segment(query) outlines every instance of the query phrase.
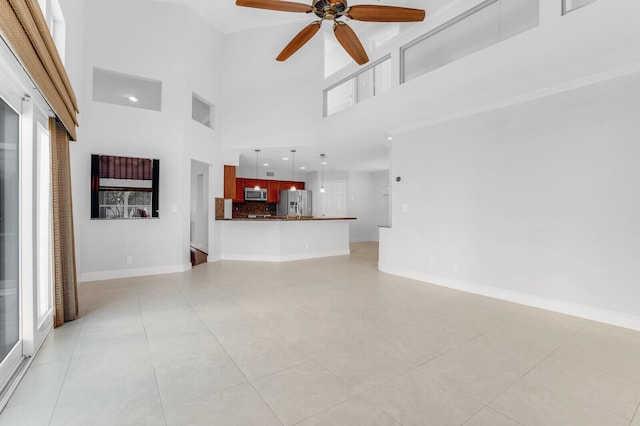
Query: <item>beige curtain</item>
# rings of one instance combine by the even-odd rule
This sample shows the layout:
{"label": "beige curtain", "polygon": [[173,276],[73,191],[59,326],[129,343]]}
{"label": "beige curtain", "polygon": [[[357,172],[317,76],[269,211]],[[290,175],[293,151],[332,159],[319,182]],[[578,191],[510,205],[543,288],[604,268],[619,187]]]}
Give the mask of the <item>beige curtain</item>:
{"label": "beige curtain", "polygon": [[61,122],[54,118],[50,118],[49,124],[51,139],[52,169],[52,181],[53,235],[55,303],[54,326],[59,327],[67,321],[73,321],[78,316],[78,296],[75,257],[74,234],[69,147],[69,135]]}

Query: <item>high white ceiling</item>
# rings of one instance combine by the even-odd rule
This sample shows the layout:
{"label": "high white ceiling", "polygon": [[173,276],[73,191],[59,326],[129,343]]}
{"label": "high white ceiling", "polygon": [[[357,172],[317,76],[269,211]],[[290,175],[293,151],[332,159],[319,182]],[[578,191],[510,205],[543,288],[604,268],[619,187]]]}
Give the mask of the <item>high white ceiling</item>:
{"label": "high white ceiling", "polygon": [[[159,0],[167,2],[189,5],[219,29],[222,33],[227,34],[252,29],[296,22],[309,23],[309,16],[305,14],[266,10],[235,6],[235,0]],[[374,4],[420,8],[425,9],[429,12],[447,3],[451,3],[452,0],[351,0],[348,5],[365,4]],[[295,2],[300,3],[311,4],[311,0],[300,0]]]}
{"label": "high white ceiling", "polygon": [[[296,158],[296,169],[304,165],[308,171],[320,170],[319,155],[324,152],[330,159],[325,170],[375,171],[388,168],[389,160],[388,148],[390,144],[384,135],[375,135],[376,142],[372,143],[371,135],[362,135],[360,144],[357,137],[352,137],[349,144],[318,145],[311,147],[296,147],[270,148],[262,149],[260,163],[270,163],[270,167],[289,169],[291,165],[281,159],[291,149],[297,149]],[[158,0],[173,3],[187,5],[201,15],[224,34],[229,34],[258,28],[298,23],[302,26],[308,24],[312,18],[307,14],[276,11],[236,6],[235,0]],[[351,0],[348,5],[367,4],[374,4],[417,8],[426,10],[428,16],[444,6],[451,4],[453,0]],[[255,151],[247,150],[239,153],[240,167],[255,167]],[[368,26],[377,24],[353,21],[349,24],[360,32]],[[298,0],[297,2],[311,4],[312,0]]]}

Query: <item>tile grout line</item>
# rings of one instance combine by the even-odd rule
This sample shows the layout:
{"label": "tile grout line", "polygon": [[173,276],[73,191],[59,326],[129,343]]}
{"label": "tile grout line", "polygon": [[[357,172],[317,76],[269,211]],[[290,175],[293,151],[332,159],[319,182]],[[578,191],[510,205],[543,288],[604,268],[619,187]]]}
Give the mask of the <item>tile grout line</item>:
{"label": "tile grout line", "polygon": [[[571,342],[579,333],[592,327],[594,323],[592,322],[587,322],[580,324],[572,334],[570,328],[564,341],[562,338],[564,333],[560,334],[560,342],[555,345],[550,345],[549,352],[545,355],[545,351],[538,351],[538,356],[534,357],[531,364],[527,363],[524,365],[525,369],[518,369],[521,371],[526,370],[527,364],[532,365],[533,366],[523,373],[510,384],[507,381],[506,386],[502,391],[498,393],[496,397],[486,404],[477,401],[484,407],[467,419],[462,422],[462,424],[470,423],[472,419],[485,409],[489,410],[509,418],[509,417],[489,405],[493,403],[502,395],[514,387],[519,382],[532,373],[536,368],[540,368],[541,364],[545,363],[549,358],[554,357],[554,360],[560,360],[567,361],[571,359],[561,353],[563,348],[572,347],[578,343]],[[429,359],[422,362],[418,365],[414,365],[408,364],[409,370],[400,374],[396,374],[379,384],[366,389],[357,394],[349,397],[343,401],[336,404],[310,417],[313,417],[326,412],[337,406],[356,399],[357,398],[362,398],[362,400],[369,402],[369,399],[361,397],[362,395],[387,383],[392,380],[419,368],[447,354],[459,349],[461,346],[479,338],[482,336],[508,324],[520,321],[509,318],[508,319],[474,336],[470,337],[462,342],[454,345],[440,354],[436,355]],[[234,359],[229,355],[230,349],[229,351],[224,346],[220,344],[220,348],[232,361],[247,381],[244,383],[249,383],[256,392],[278,420],[283,423],[278,417],[254,385],[259,380],[282,372],[288,370],[293,369],[308,362],[314,362],[322,368],[335,375],[332,370],[321,363],[322,357],[313,358],[309,357],[306,361],[266,375],[252,380],[248,380],[246,375],[238,366]],[[267,292],[264,292],[264,295],[271,295],[276,299],[281,301],[286,306],[290,307],[293,311],[300,312],[318,321],[322,321],[322,318],[318,318],[321,314],[313,315],[302,310],[304,303],[294,303],[297,301],[302,301],[305,299],[296,299],[294,298],[285,300],[283,297],[278,294],[277,288],[283,288],[281,287],[274,287]],[[248,297],[256,297],[250,292],[253,287],[247,287],[245,291],[235,293],[232,287],[224,289],[224,288],[219,289],[221,296],[229,295],[230,301],[234,301],[246,309],[249,304],[245,305],[243,301],[249,301]],[[191,309],[202,320],[199,313],[193,308],[190,301],[185,298],[182,289],[188,292],[190,287],[188,285],[189,281],[180,281],[181,274],[169,277],[174,287],[177,287],[178,291]],[[62,387],[64,387],[64,382],[69,380],[68,377],[71,363],[71,359],[77,359],[77,355],[82,349],[82,347],[78,346],[78,340],[76,340],[74,348],[72,352],[67,370],[65,374]],[[203,277],[199,278],[191,278],[195,281],[202,281],[203,286],[215,286],[219,284],[216,277],[212,276]],[[631,417],[630,425],[640,419],[640,403],[638,403],[634,413]],[[142,309],[142,305],[146,305],[145,293],[139,293],[139,297],[137,299],[138,304],[137,305],[138,309]],[[59,401],[61,401],[62,388],[61,388],[52,414],[49,423],[51,424],[53,420],[53,416],[58,406]],[[591,367],[584,362],[582,362],[578,365],[608,374],[603,368]],[[292,342],[288,338],[276,330],[274,329],[276,336],[280,336],[286,341]],[[206,329],[216,342],[218,341],[210,328],[205,323]],[[152,363],[157,390],[159,394],[158,380]],[[217,391],[220,392],[243,385],[239,384]],[[148,347],[150,349],[149,343],[150,341],[145,326],[145,337],[147,341]],[[394,416],[389,415],[389,413],[381,407],[379,407],[380,412],[384,412],[385,413],[395,420]],[[630,405],[627,416],[628,416],[630,411],[633,410],[633,400]],[[182,283],[186,284],[180,287],[176,286],[176,282]],[[552,344],[554,339],[543,339]],[[83,324],[80,325],[82,327],[92,325],[92,323]],[[164,413],[164,404],[162,402],[162,398],[160,398],[161,405]],[[348,385],[347,380],[343,380],[338,377],[339,380]],[[441,316],[446,317],[446,314],[439,314],[433,318]],[[303,282],[300,288],[303,289],[306,283]],[[194,303],[197,303],[197,299],[191,297]],[[263,291],[258,291],[258,296],[262,295]],[[257,290],[262,290],[264,288],[256,287]],[[536,345],[543,348],[546,345]],[[610,375],[613,377],[620,377],[613,374]],[[249,312],[254,316],[256,316],[254,312]],[[167,419],[165,415],[165,424],[167,424]],[[197,352],[202,356],[202,351]],[[220,278],[225,280],[228,278],[224,277]],[[238,287],[241,290],[245,287]],[[539,343],[543,343],[541,338]],[[140,287],[141,292],[144,288]],[[203,398],[201,396],[195,399]],[[470,397],[469,397],[471,400],[476,400]],[[253,286],[253,282],[249,283]],[[473,302],[475,306],[477,302]],[[472,306],[470,304],[464,306]],[[536,362],[536,357],[539,360]],[[309,419],[304,419],[303,422]],[[515,423],[520,423],[514,420]],[[143,325],[145,323],[143,318]],[[187,280],[190,278],[184,278]],[[184,334],[189,334],[185,332]]]}
{"label": "tile grout line", "polygon": [[[282,426],[284,423],[276,414],[271,407],[260,393],[255,387],[251,380],[250,381],[246,375],[229,354],[226,347],[220,343],[211,329],[207,323],[203,321],[202,317],[192,305],[190,301],[186,298],[180,289],[176,286],[181,295],[200,319],[214,339],[220,346],[223,350],[226,356],[231,360],[238,370],[243,376],[248,384],[251,386],[254,391],[260,398],[264,403],[269,410],[280,423]],[[240,383],[221,390],[212,394],[212,395],[226,390],[235,387],[241,386],[244,383]],[[166,417],[165,422],[166,424]]]}
{"label": "tile grout line", "polygon": [[[299,423],[307,420],[312,417],[322,414],[348,401],[353,400],[360,397],[366,393],[371,391],[382,386],[390,381],[407,374],[414,370],[416,368],[410,368],[410,369],[398,375],[388,378],[380,383],[363,390],[342,401],[335,404],[330,407],[315,414],[306,419],[301,420]],[[319,362],[314,359],[312,361],[335,376],[339,381],[348,386],[344,381],[329,369],[320,364]],[[405,425],[395,417],[389,413],[385,410],[381,408],[382,411],[402,426]],[[364,399],[368,402],[370,401]]]}
{"label": "tile grout line", "polygon": [[242,374],[246,381],[252,388],[264,403],[277,420],[284,426],[284,423],[264,398],[260,392],[256,388],[251,380],[249,380],[247,376],[237,364],[235,360],[230,356],[225,348],[225,353],[241,374]]}
{"label": "tile grout line", "polygon": [[495,402],[499,397],[505,393],[521,380],[527,376],[536,368],[546,360],[550,358],[554,354],[565,344],[588,326],[588,322],[584,326],[580,327],[573,333],[569,336],[562,342],[552,351],[535,364],[529,369],[500,392],[490,401],[485,405],[490,408],[508,418],[515,421],[515,419],[513,419],[509,416],[494,408],[491,404]]}
{"label": "tile grout line", "polygon": [[[583,362],[577,361],[577,364],[584,368],[598,372],[605,375],[614,377],[627,383],[635,385],[640,385],[640,382],[636,382],[628,379],[628,376],[624,375],[620,375],[609,371],[599,366],[591,365]],[[578,331],[583,331],[595,325],[605,323],[598,323],[597,321],[593,321],[589,320],[585,326]],[[561,358],[568,361],[570,361],[565,358]]]}
{"label": "tile grout line", "polygon": [[[500,327],[505,324],[499,324],[454,346],[422,363],[415,366],[407,363],[409,369],[400,374],[388,378],[380,383],[375,385],[356,394],[324,410],[309,417],[310,418],[324,413],[348,401],[358,398],[366,393],[382,386],[390,381],[416,370],[420,367],[433,361],[441,357],[455,349],[480,337]],[[484,403],[477,401],[473,398],[466,396],[482,406],[479,411],[475,413],[464,422],[465,423],[479,413],[483,408],[487,407]],[[398,419],[383,409],[381,410],[399,424],[405,426]],[[344,381],[329,369],[321,365],[314,359],[313,361],[330,372],[346,385],[347,385]],[[445,315],[446,314],[442,313],[429,318],[429,320]],[[469,304],[476,303],[477,302],[470,302]],[[302,422],[308,419],[308,418],[301,421]]]}
{"label": "tile grout line", "polygon": [[636,418],[639,418],[640,420],[640,402],[639,402],[634,415],[631,419],[629,426],[632,426],[633,423]]}
{"label": "tile grout line", "polygon": [[[138,307],[142,323],[148,350],[149,354],[150,365],[153,372],[156,389],[158,396],[159,401],[162,409],[163,418],[165,426],[167,426],[167,421],[166,416],[165,405],[161,395],[156,372],[156,369],[153,363],[153,360],[149,343],[149,338],[147,333],[147,329],[144,317],[142,313],[142,308],[140,303],[140,299],[136,288],[136,299],[138,303]],[[173,285],[173,281],[169,278],[172,283]]]}
{"label": "tile grout line", "polygon": [[70,368],[77,349],[78,341],[80,338],[81,332],[85,325],[85,321],[83,317],[83,321],[78,332],[78,336],[76,341],[68,363],[64,378],[57,396],[56,401],[49,420],[48,425],[51,425],[55,416],[65,384],[66,383]]}

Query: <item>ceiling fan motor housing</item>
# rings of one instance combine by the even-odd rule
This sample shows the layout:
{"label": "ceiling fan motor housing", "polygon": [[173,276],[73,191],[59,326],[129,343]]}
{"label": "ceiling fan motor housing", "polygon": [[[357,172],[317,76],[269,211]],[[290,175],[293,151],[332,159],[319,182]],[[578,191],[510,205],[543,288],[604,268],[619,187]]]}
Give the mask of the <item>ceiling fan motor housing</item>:
{"label": "ceiling fan motor housing", "polygon": [[333,20],[343,15],[347,11],[348,7],[345,1],[338,1],[338,2],[327,0],[314,0],[312,5],[313,11],[316,15],[320,18],[328,20]]}

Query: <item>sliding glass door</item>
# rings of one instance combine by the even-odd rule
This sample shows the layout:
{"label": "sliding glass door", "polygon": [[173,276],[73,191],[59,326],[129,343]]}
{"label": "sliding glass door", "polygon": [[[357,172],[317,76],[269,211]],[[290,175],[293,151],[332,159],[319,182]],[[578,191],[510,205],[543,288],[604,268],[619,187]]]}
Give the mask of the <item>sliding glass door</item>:
{"label": "sliding glass door", "polygon": [[21,331],[19,269],[20,264],[19,255],[19,162],[20,115],[4,100],[0,97],[0,384],[4,382],[14,369],[22,355],[21,338]]}

